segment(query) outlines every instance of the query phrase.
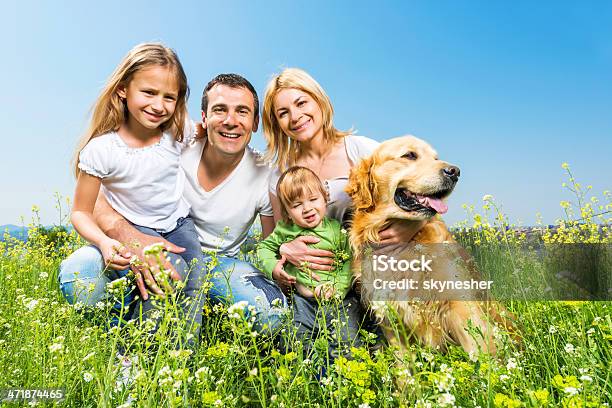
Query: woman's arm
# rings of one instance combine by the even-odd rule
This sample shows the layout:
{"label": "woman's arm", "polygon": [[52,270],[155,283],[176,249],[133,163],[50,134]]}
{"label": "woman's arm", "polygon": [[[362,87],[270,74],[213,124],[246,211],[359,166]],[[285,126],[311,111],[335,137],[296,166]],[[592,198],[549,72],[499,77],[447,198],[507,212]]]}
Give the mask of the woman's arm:
{"label": "woman's arm", "polygon": [[262,228],[262,239],[266,239],[272,232],[274,229],[276,223],[275,222],[273,217],[272,216],[268,216],[260,215],[260,220]]}

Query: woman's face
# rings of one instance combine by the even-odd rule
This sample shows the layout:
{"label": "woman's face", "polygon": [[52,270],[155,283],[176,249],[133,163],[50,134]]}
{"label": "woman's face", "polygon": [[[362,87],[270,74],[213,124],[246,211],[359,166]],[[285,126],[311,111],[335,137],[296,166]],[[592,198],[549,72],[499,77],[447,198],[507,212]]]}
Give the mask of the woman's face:
{"label": "woman's face", "polygon": [[288,88],[278,92],[274,100],[274,113],[282,131],[295,141],[304,142],[311,140],[316,137],[321,137],[323,128],[322,113],[320,107],[310,95],[298,89],[292,88]]}

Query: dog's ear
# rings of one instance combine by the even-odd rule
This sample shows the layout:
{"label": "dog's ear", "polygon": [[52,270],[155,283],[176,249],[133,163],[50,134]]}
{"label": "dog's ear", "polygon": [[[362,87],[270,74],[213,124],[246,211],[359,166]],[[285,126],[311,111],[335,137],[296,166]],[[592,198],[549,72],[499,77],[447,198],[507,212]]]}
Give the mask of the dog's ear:
{"label": "dog's ear", "polygon": [[346,190],[347,194],[351,197],[355,208],[357,210],[367,211],[374,208],[376,193],[376,184],[372,176],[371,172],[374,161],[373,157],[369,157],[361,160],[358,165],[352,168],[350,172],[349,181]]}

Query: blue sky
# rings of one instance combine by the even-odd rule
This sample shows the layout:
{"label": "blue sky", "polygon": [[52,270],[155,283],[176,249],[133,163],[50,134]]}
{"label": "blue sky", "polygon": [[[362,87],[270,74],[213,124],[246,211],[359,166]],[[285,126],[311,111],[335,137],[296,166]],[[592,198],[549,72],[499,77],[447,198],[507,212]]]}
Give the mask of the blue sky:
{"label": "blue sky", "polygon": [[[29,218],[31,205],[39,205],[44,224],[59,221],[53,198],[54,191],[71,197],[74,185],[69,164],[76,141],[86,127],[89,110],[107,77],[130,47],[144,41],[161,41],[176,49],[188,74],[192,95],[189,102],[191,117],[199,117],[200,91],[215,74],[234,71],[249,78],[261,95],[270,76],[284,67],[295,66],[309,71],[328,92],[336,110],[335,122],[338,128],[355,128],[359,134],[381,140],[410,133],[429,141],[446,160],[458,165],[463,172],[446,217],[450,224],[465,218],[461,203],[480,204],[484,194],[493,194],[513,222],[534,223],[537,211],[548,224],[562,215],[559,201],[572,198],[561,186],[564,179],[561,163],[568,162],[579,181],[592,185],[595,192],[611,189],[610,162],[612,146],[612,2],[444,1],[388,2],[372,7],[372,2],[274,1],[185,2],[178,5],[167,1],[41,2],[22,1],[3,5],[1,85],[3,90],[0,177],[3,198],[0,202],[0,224],[19,223],[21,214]],[[263,150],[263,136],[258,132],[250,144]]]}

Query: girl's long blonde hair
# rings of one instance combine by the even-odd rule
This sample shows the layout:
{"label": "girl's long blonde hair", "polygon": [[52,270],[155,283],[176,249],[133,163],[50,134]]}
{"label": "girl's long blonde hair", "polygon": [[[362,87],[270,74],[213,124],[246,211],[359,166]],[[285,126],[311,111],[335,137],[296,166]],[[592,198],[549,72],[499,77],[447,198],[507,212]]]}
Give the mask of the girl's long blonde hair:
{"label": "girl's long blonde hair", "polygon": [[171,129],[177,141],[182,141],[185,122],[187,118],[187,100],[189,93],[186,75],[177,54],[171,49],[160,43],[143,43],[130,50],[112,74],[98,97],[92,109],[91,121],[88,129],[78,142],[73,161],[73,170],[76,178],[80,172],[78,166],[80,152],[92,138],[117,130],[127,119],[127,107],[125,101],[120,98],[117,91],[120,86],[127,86],[137,71],[153,66],[159,66],[171,68],[175,73],[179,88],[177,102],[173,116],[159,127],[163,131]]}
{"label": "girl's long blonde hair", "polygon": [[318,82],[303,70],[296,68],[287,68],[271,79],[266,88],[262,113],[263,129],[267,144],[265,159],[275,164],[281,172],[291,166],[295,165],[301,152],[300,143],[291,139],[281,129],[274,111],[274,99],[279,92],[284,89],[298,89],[310,95],[318,105],[322,113],[324,142],[330,147],[339,139],[351,134],[352,131],[340,131],[333,126],[333,109],[330,99]]}

